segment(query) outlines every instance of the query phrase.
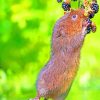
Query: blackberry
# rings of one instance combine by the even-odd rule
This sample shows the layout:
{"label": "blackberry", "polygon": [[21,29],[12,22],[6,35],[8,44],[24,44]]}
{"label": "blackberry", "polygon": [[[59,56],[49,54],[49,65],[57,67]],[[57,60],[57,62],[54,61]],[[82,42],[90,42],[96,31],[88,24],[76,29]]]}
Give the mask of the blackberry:
{"label": "blackberry", "polygon": [[99,5],[96,3],[92,3],[90,7],[91,7],[91,9],[95,12],[93,13],[97,13],[99,10]]}
{"label": "blackberry", "polygon": [[64,11],[69,11],[71,7],[71,5],[67,3],[63,2],[62,5],[62,9],[63,7]]}
{"label": "blackberry", "polygon": [[92,22],[89,17],[88,19],[87,17],[86,21],[88,22],[88,26],[90,26]]}
{"label": "blackberry", "polygon": [[58,3],[62,2],[62,0],[57,0]]}
{"label": "blackberry", "polygon": [[92,28],[90,27],[92,26],[88,26],[87,29],[87,34],[90,33]]}
{"label": "blackberry", "polygon": [[95,15],[93,11],[92,11],[88,12],[88,14],[90,19],[94,17],[94,15]]}

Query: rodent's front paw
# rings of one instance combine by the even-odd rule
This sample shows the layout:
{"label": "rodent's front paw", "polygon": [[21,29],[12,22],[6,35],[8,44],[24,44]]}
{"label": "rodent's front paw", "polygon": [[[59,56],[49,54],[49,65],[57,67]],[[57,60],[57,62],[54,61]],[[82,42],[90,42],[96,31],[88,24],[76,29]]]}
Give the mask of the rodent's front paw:
{"label": "rodent's front paw", "polygon": [[86,27],[86,32],[87,34],[91,32],[91,31],[94,32],[96,31],[96,25],[89,19],[91,18],[87,18],[87,20],[86,18],[83,24],[83,27]]}

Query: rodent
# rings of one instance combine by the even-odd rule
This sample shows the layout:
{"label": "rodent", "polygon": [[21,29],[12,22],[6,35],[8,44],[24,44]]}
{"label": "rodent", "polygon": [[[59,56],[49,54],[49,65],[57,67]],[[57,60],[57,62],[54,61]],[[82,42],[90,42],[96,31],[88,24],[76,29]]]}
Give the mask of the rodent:
{"label": "rodent", "polygon": [[72,10],[72,11],[67,13],[57,21],[54,27],[53,32],[52,38],[51,55],[50,59],[43,69],[41,71],[38,77],[37,82],[37,94],[36,98],[32,99],[33,100],[40,100],[41,97],[45,97],[43,98],[46,100],[49,98],[50,98],[53,100],[65,100],[66,96],[67,96],[73,81],[75,77],[79,66],[80,56],[80,52],[81,48],[83,45],[84,40],[87,33],[86,28],[87,30],[88,22],[86,22],[86,16],[84,16],[84,10],[82,9],[78,9],[76,10]]}

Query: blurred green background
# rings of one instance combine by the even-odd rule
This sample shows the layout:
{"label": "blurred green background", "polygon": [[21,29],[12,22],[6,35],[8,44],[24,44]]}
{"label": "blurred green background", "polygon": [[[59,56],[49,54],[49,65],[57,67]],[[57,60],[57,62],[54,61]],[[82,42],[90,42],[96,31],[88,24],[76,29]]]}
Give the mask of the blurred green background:
{"label": "blurred green background", "polygon": [[[35,97],[36,93],[36,87],[35,85],[38,73],[48,60],[50,56],[50,50],[52,31],[54,25],[58,18],[59,19],[62,15],[63,17],[63,11],[60,4],[57,3],[56,0],[0,0],[0,100],[27,100],[30,98]],[[93,20],[96,23],[97,27],[97,31],[98,32],[87,35],[84,45],[81,52],[81,56],[80,67],[76,78],[73,84],[67,100],[100,100],[100,13],[98,13]],[[100,5],[100,1],[98,0],[98,1]]]}

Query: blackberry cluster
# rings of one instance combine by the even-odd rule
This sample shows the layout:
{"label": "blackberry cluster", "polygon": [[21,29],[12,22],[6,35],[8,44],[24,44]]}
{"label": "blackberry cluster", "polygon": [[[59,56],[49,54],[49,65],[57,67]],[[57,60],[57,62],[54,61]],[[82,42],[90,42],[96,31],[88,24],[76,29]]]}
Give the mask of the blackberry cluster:
{"label": "blackberry cluster", "polygon": [[91,32],[91,24],[92,22],[89,17],[88,19],[87,17],[86,22],[88,23],[87,30],[87,34]]}
{"label": "blackberry cluster", "polygon": [[[63,1],[62,6],[63,10],[66,11],[70,11],[71,6],[70,3],[64,2]],[[57,0],[58,3],[62,2],[62,0]],[[74,1],[78,1],[76,0],[71,0]]]}
{"label": "blackberry cluster", "polygon": [[92,22],[90,19],[94,17],[95,15],[99,10],[99,6],[95,0],[94,0],[90,6],[91,10],[91,11],[88,12],[88,16],[89,15],[87,19],[86,20],[88,24],[87,29],[87,34],[91,32],[91,31],[94,32],[96,31],[96,27]]}
{"label": "blackberry cluster", "polygon": [[99,11],[99,5],[95,2],[93,2],[90,6],[90,7],[92,11],[90,11],[88,12],[89,18],[93,18],[98,11]]}
{"label": "blackberry cluster", "polygon": [[93,24],[91,20],[89,19],[91,18],[87,18],[86,20],[88,24],[87,28],[86,31],[87,29],[87,34],[91,32],[91,31],[94,32],[96,31],[96,26],[94,25]]}
{"label": "blackberry cluster", "polygon": [[93,13],[97,13],[99,10],[99,5],[96,3],[92,3],[90,7],[91,7],[91,9],[95,12]]}
{"label": "blackberry cluster", "polygon": [[62,5],[62,9],[63,7],[64,11],[69,11],[71,7],[71,5],[67,3],[63,2]]}

